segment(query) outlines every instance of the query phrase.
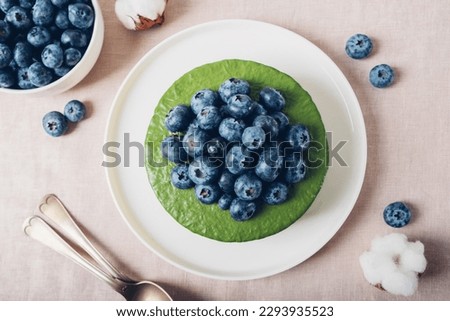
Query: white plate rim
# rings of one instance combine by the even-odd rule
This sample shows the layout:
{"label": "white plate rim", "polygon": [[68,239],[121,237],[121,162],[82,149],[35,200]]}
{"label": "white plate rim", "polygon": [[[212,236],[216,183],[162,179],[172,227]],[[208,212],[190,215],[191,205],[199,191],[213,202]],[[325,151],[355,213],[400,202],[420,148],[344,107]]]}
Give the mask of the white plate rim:
{"label": "white plate rim", "polygon": [[254,273],[239,275],[232,274],[228,275],[224,275],[213,271],[207,271],[183,264],[172,259],[163,254],[158,248],[145,241],[136,227],[131,224],[129,215],[120,200],[114,181],[114,168],[105,168],[107,183],[115,205],[126,224],[137,238],[149,249],[161,258],[182,270],[201,276],[214,279],[231,280],[248,280],[266,277],[283,272],[299,264],[308,259],[322,248],[326,244],[331,240],[344,223],[354,206],[359,196],[364,181],[367,159],[367,146],[366,131],[362,112],[356,96],[350,84],[338,66],[318,47],[300,35],[282,27],[268,23],[255,20],[241,19],[225,19],[200,24],[181,31],[169,37],[154,47],[143,56],[130,71],[122,83],[113,101],[108,117],[104,138],[104,143],[111,142],[111,129],[113,125],[114,114],[117,108],[117,104],[121,97],[120,95],[126,88],[142,64],[161,48],[188,35],[213,26],[232,24],[242,24],[245,29],[245,24],[258,24],[262,26],[270,27],[281,32],[286,32],[291,33],[315,49],[328,64],[333,67],[337,77],[342,86],[349,90],[346,94],[351,106],[352,118],[351,116],[352,126],[357,125],[358,137],[356,137],[358,147],[359,163],[356,164],[358,168],[353,185],[353,192],[350,198],[347,202],[347,207],[344,211],[346,214],[341,216],[332,229],[328,232],[330,235],[320,243],[316,243],[309,253],[276,268],[262,273]]}

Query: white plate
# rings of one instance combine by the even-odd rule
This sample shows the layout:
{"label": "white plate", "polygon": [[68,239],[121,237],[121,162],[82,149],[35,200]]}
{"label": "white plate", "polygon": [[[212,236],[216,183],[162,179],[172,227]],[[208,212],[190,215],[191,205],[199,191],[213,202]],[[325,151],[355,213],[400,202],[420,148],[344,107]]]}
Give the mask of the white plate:
{"label": "white plate", "polygon": [[[175,266],[196,274],[212,278],[240,280],[260,278],[284,271],[306,260],[326,244],[340,228],[351,211],[359,194],[365,173],[367,149],[364,121],[357,99],[349,83],[334,62],[314,45],[297,34],[277,26],[251,20],[223,20],[199,25],[185,30],[167,39],[147,53],[128,75],[115,98],[106,131],[106,142],[119,142],[120,149],[109,148],[122,156],[121,166],[107,168],[106,173],[112,195],[122,216],[136,236],[150,249]],[[153,111],[160,98],[173,82],[191,69],[207,63],[230,58],[253,60],[276,68],[295,78],[312,96],[321,114],[327,131],[332,133],[331,149],[341,141],[348,141],[339,154],[349,166],[340,166],[336,160],[332,161],[322,189],[313,204],[301,219],[280,233],[260,240],[241,243],[223,243],[199,236],[187,230],[166,213],[154,194],[147,178],[145,168],[139,164],[138,147],[129,147],[129,166],[125,166],[125,133],[129,133],[129,141],[143,143]],[[111,162],[113,158],[105,156],[105,161]]]}

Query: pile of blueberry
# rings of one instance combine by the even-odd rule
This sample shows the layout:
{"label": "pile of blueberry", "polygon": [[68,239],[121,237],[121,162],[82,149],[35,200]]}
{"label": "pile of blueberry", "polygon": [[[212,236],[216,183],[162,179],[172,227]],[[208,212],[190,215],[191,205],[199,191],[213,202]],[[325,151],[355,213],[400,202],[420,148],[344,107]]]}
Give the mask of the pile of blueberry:
{"label": "pile of blueberry", "polygon": [[90,0],[0,0],[0,88],[28,89],[45,86],[68,73],[82,58],[89,43],[92,33],[95,14]]}
{"label": "pile of blueberry", "polygon": [[289,124],[289,118],[282,111],[285,106],[285,99],[279,91],[270,87],[263,88],[259,93],[258,101],[252,100],[250,93],[251,87],[246,80],[231,78],[222,83],[218,91],[207,89],[200,90],[192,96],[190,106],[178,105],[170,110],[165,119],[165,126],[172,134],[164,139],[161,144],[162,156],[177,164],[171,172],[171,181],[174,186],[181,189],[194,188],[196,196],[201,203],[208,204],[217,203],[221,209],[230,211],[232,219],[243,221],[252,217],[256,211],[259,203],[263,202],[272,205],[280,204],[287,200],[289,187],[305,178],[307,166],[304,160],[311,140],[308,128],[300,124]]}

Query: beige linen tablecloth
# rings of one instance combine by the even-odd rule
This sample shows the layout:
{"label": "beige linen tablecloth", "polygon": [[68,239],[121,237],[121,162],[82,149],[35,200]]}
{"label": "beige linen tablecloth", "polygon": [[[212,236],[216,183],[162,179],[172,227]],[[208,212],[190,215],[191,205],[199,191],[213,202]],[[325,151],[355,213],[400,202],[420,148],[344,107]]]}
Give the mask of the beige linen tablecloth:
{"label": "beige linen tablecloth", "polygon": [[[161,283],[176,300],[391,300],[404,299],[381,292],[365,281],[357,258],[368,246],[373,236],[394,231],[380,218],[384,205],[400,199],[411,205],[414,215],[412,222],[401,230],[412,239],[420,239],[425,245],[429,266],[421,279],[418,292],[410,300],[450,300],[450,196],[449,192],[450,50],[450,3],[445,0],[372,1],[234,0],[223,1],[205,0],[170,0],[167,8],[165,25],[145,32],[126,31],[115,17],[112,0],[100,0],[106,27],[104,47],[97,63],[89,75],[73,89],[58,96],[32,99],[0,93],[0,282],[0,300],[121,300],[120,296],[103,283],[69,260],[24,236],[20,226],[26,217],[36,212],[36,206],[44,194],[51,192],[61,197],[80,223],[94,238],[95,242],[119,268],[137,278],[151,279]],[[365,181],[357,203],[344,225],[325,247],[305,262],[283,273],[262,279],[249,281],[221,281],[203,278],[183,271],[167,263],[150,251],[136,238],[123,221],[113,203],[102,165],[102,145],[107,118],[114,95],[128,72],[145,53],[166,38],[188,27],[204,22],[232,18],[254,19],[279,25],[300,34],[320,47],[342,70],[353,87],[359,100],[367,127],[368,159]],[[43,115],[50,110],[61,110],[69,99],[79,99],[87,102],[89,116],[67,135],[57,139],[48,136],[42,131],[41,120]],[[345,55],[344,46],[348,36],[358,32],[366,33],[374,39],[374,53],[367,59],[355,61]],[[387,63],[395,68],[398,77],[393,87],[383,90],[373,88],[368,82],[368,72],[375,64]]]}

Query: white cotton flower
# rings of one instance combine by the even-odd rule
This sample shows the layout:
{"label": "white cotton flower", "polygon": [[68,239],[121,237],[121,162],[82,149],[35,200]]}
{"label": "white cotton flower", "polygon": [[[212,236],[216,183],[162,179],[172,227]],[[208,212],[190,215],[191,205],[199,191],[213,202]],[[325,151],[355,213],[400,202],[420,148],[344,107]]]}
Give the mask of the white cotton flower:
{"label": "white cotton flower", "polygon": [[363,252],[359,259],[366,280],[371,284],[381,288],[393,294],[398,295],[410,296],[417,290],[418,284],[418,274],[423,273],[426,267],[427,263],[424,253],[424,246],[420,241],[412,242],[408,242],[407,237],[399,233],[393,233],[382,237],[378,237],[372,240],[370,251]]}

